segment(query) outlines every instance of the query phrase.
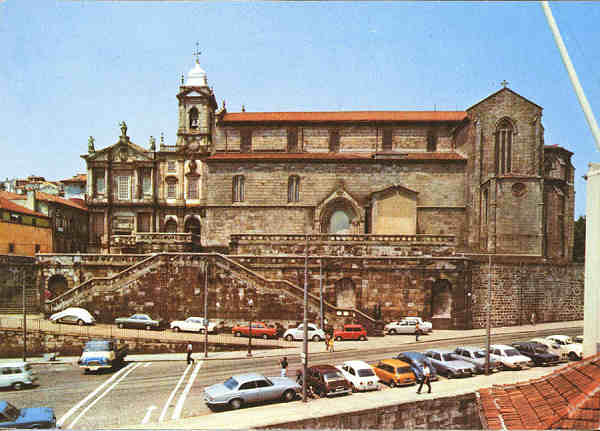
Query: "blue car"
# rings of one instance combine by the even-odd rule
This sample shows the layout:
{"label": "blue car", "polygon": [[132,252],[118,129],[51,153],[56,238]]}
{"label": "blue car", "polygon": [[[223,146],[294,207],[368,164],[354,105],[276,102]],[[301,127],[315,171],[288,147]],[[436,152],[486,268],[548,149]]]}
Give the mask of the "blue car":
{"label": "blue car", "polygon": [[409,363],[414,374],[418,381],[421,381],[423,378],[423,366],[426,362],[430,370],[430,380],[435,382],[439,378],[433,365],[430,359],[422,353],[409,351],[410,352],[403,352],[394,357],[403,361]]}
{"label": "blue car", "polygon": [[53,409],[49,407],[18,408],[5,401],[0,401],[0,428],[4,429],[9,428],[19,428],[23,429],[42,428],[56,428],[56,417]]}

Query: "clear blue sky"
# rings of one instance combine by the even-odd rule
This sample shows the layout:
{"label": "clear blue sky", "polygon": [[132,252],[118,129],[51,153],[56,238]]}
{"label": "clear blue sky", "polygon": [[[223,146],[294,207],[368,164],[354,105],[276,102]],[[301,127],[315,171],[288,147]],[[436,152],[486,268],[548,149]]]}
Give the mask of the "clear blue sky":
{"label": "clear blue sky", "polygon": [[[179,78],[193,66],[195,43],[199,41],[202,52],[200,62],[220,104],[225,98],[229,111],[239,111],[243,103],[249,111],[310,110],[451,110],[464,110],[499,89],[501,80],[508,80],[510,88],[543,107],[546,144],[558,144],[575,153],[573,159],[576,170],[576,217],[585,213],[585,175],[589,163],[600,159],[539,3],[329,2],[190,2],[34,1],[0,0],[0,33],[2,60],[0,67],[0,113],[0,179],[37,174],[56,181],[84,171],[85,165],[80,155],[86,153],[88,136],[94,135],[97,149],[115,143],[120,132],[118,122],[126,120],[129,135],[135,143],[147,147],[149,136],[164,133],[167,145],[175,143]],[[600,58],[600,3],[552,3],[551,7],[592,107],[600,115]]]}

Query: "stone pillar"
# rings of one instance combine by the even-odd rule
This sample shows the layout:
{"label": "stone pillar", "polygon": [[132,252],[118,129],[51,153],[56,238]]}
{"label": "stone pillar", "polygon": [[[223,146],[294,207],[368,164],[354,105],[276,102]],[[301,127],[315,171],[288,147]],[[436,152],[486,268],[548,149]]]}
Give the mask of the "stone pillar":
{"label": "stone pillar", "polygon": [[94,194],[94,186],[93,188],[94,182],[93,173],[93,169],[88,167],[87,172],[86,187],[86,191],[87,195],[90,199],[93,198]]}
{"label": "stone pillar", "polygon": [[583,355],[588,356],[600,352],[600,319],[598,319],[598,311],[600,307],[600,163],[590,163],[587,175],[586,221],[586,234],[585,243],[586,247],[585,260],[584,301],[584,332]]}

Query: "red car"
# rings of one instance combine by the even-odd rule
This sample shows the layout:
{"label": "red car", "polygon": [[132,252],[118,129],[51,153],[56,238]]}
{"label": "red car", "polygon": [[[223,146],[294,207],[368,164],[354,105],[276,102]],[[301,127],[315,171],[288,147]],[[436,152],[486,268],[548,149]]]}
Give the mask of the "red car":
{"label": "red car", "polygon": [[[269,338],[277,338],[277,329],[272,327],[268,327],[264,322],[251,322],[252,337],[268,339]],[[232,334],[237,337],[243,336],[249,336],[250,331],[248,325],[244,326],[234,326],[232,329]]]}
{"label": "red car", "polygon": [[345,340],[360,340],[362,341],[367,340],[367,333],[363,326],[358,324],[345,324],[342,330],[335,330],[333,335],[334,339],[338,341]]}

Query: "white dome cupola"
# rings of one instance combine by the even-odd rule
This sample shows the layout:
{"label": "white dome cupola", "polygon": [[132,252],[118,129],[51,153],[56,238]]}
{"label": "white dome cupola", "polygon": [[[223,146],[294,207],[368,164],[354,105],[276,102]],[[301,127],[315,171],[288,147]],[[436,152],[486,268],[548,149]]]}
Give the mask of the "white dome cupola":
{"label": "white dome cupola", "polygon": [[185,85],[185,86],[206,87],[207,85],[207,78],[206,73],[200,66],[197,59],[194,67],[189,71]]}

